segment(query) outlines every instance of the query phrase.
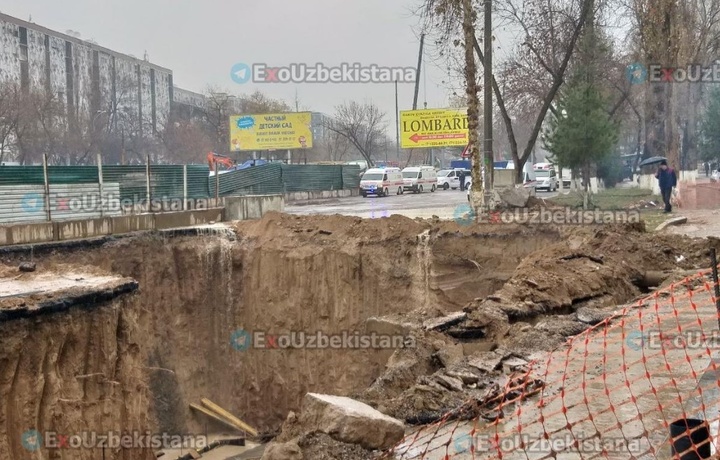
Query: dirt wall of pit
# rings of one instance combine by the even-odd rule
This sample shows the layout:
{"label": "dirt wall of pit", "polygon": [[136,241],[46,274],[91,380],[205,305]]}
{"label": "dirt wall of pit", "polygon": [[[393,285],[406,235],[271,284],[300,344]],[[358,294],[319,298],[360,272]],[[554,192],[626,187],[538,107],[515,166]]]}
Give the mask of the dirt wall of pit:
{"label": "dirt wall of pit", "polygon": [[[7,438],[0,437],[0,458],[23,458],[22,433],[29,429],[67,431],[133,430],[178,433],[214,431],[218,427],[190,411],[189,404],[208,397],[263,431],[276,429],[290,410],[297,409],[307,391],[348,394],[368,387],[385,369],[387,351],[346,349],[315,350],[236,349],[231,340],[235,331],[263,331],[269,334],[322,331],[326,334],[361,331],[367,318],[424,308],[429,312],[455,310],[475,298],[487,295],[507,281],[523,258],[559,239],[553,230],[539,232],[511,227],[480,233],[399,218],[365,221],[336,217],[304,219],[272,214],[259,221],[238,224],[235,242],[222,236],[167,238],[152,236],[119,239],[96,249],[61,251],[37,257],[38,269],[60,273],[70,267],[131,277],[139,282],[139,292],[100,308],[0,324],[0,400],[7,402],[0,409],[0,429]],[[101,458],[72,452],[58,458]],[[27,258],[23,254],[5,258],[5,263],[16,263]]]}
{"label": "dirt wall of pit", "polygon": [[[126,460],[155,459],[150,450],[106,450],[104,458],[101,443],[90,443],[83,449],[71,449],[66,437],[93,432],[99,435],[111,432],[144,433],[154,425],[147,410],[151,400],[147,377],[147,359],[144,347],[144,328],[139,324],[143,312],[135,307],[137,299],[131,298],[115,301],[98,309],[76,309],[48,318],[24,319],[0,324],[0,459],[87,459],[110,458]],[[34,430],[42,434],[38,440],[42,446],[59,446],[57,450],[35,450],[29,437]]]}

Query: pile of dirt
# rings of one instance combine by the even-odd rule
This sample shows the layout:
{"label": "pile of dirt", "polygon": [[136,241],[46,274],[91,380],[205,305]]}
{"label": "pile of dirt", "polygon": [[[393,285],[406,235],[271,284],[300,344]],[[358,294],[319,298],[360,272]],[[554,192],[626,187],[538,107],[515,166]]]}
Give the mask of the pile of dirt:
{"label": "pile of dirt", "polygon": [[373,243],[404,240],[415,241],[417,235],[431,228],[431,222],[411,219],[403,216],[395,215],[380,219],[365,219],[338,215],[316,216],[309,217],[270,212],[259,220],[233,222],[235,230],[243,240],[261,238],[263,242],[276,247],[294,246],[300,243],[308,243],[326,246],[339,246],[351,243]]}
{"label": "pile of dirt", "polygon": [[[685,276],[690,271],[707,267],[709,246],[720,248],[719,241],[699,240],[669,235],[647,234],[642,225],[619,225],[602,227],[565,229],[564,240],[533,253],[520,264],[511,279],[495,294],[469,302],[462,312],[433,320],[427,316],[415,313],[384,319],[389,322],[410,323],[418,338],[417,347],[411,350],[398,350],[389,360],[385,373],[357,397],[382,412],[411,424],[432,422],[447,414],[459,413],[470,401],[478,401],[496,385],[503,386],[514,372],[548,352],[564,345],[568,338],[579,334],[612,316],[618,306],[644,295],[649,272],[653,272],[654,286]],[[492,418],[498,414],[475,411],[473,416]],[[447,325],[428,331],[427,324],[441,324],[445,321]]]}
{"label": "pile of dirt", "polygon": [[533,209],[550,208],[561,208],[562,206],[556,203],[551,199],[539,198],[535,196],[530,196],[527,204],[527,208]]}
{"label": "pile of dirt", "polygon": [[635,224],[624,226],[609,226],[597,228],[579,228],[568,231],[563,240],[529,256],[517,267],[511,279],[495,294],[474,302],[468,307],[485,309],[492,307],[500,308],[513,321],[548,313],[570,313],[582,307],[612,306],[622,304],[647,292],[646,278],[649,272],[661,273],[660,282],[678,272],[683,273],[693,269],[701,269],[709,266],[707,255],[711,245],[719,246],[717,241],[698,240],[680,236],[649,234]]}
{"label": "pile of dirt", "polygon": [[557,234],[557,229],[550,226],[537,227],[515,224],[495,225],[485,224],[462,225],[457,222],[437,219],[410,218],[398,215],[374,219],[367,219],[337,215],[301,216],[270,212],[259,220],[233,222],[233,228],[242,243],[261,242],[269,247],[276,248],[296,247],[300,244],[310,244],[325,247],[339,247],[346,248],[355,246],[374,245],[397,242],[417,243],[417,237],[425,232],[432,237],[455,236],[484,236],[497,238],[536,234]]}

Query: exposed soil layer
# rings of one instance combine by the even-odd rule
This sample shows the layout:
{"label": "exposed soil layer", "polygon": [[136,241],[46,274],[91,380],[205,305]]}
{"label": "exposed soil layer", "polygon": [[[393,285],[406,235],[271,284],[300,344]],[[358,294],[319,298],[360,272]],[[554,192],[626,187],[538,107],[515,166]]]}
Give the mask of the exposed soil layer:
{"label": "exposed soil layer", "polygon": [[[709,243],[680,237],[650,235],[637,228],[553,228],[548,226],[492,225],[459,226],[455,223],[414,220],[398,216],[369,220],[337,216],[302,217],[271,213],[260,220],[235,223],[236,239],[220,236],[170,238],[150,235],[104,241],[100,246],[57,247],[35,258],[38,276],[76,272],[132,278],[140,285],[137,292],[89,311],[74,309],[44,317],[0,322],[0,399],[0,458],[30,458],[20,439],[27,429],[65,433],[108,430],[182,433],[221,429],[190,411],[189,405],[208,397],[263,432],[276,432],[291,409],[297,411],[306,392],[357,396],[385,412],[409,421],[431,420],[436,413],[455,408],[473,392],[479,394],[502,374],[502,361],[555,347],[602,307],[627,301],[642,293],[639,280],[650,270],[667,273],[708,265],[704,251]],[[238,347],[237,331],[265,332],[268,336],[293,332],[340,334],[383,329],[417,338],[414,349],[263,349]],[[427,331],[424,322],[465,308],[466,317],[449,327]],[[17,276],[17,264],[30,259],[30,252],[5,253],[0,277]],[[486,371],[471,366],[478,358],[493,363],[496,358],[482,353],[502,353],[501,363]],[[91,459],[103,458],[94,451],[71,451],[56,458]],[[301,446],[321,458],[317,447],[328,440],[310,437]],[[150,452],[133,451],[113,458],[153,458]],[[565,315],[563,328],[548,325],[556,314]],[[452,390],[459,380],[473,381],[460,391]],[[370,324],[369,318],[389,317],[393,321]]]}

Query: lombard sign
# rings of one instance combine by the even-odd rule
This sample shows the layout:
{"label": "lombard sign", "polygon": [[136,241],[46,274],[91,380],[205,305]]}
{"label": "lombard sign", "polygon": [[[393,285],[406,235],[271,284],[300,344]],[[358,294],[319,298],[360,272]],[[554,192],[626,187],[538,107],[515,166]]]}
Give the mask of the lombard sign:
{"label": "lombard sign", "polygon": [[230,116],[230,151],[280,150],[288,150],[312,148],[313,144],[312,128],[311,123],[312,117],[310,112],[294,112],[288,113],[245,115]]}
{"label": "lombard sign", "polygon": [[401,148],[424,148],[458,146],[466,146],[468,142],[468,122],[466,109],[424,109],[422,110],[400,111]]}

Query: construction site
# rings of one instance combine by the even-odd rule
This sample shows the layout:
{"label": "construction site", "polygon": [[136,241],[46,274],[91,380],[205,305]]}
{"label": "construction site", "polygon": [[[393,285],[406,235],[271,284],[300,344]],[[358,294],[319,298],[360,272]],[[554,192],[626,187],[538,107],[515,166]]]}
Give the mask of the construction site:
{"label": "construction site", "polygon": [[[646,230],[645,223],[569,226],[473,223],[399,216],[374,219],[337,215],[300,216],[272,211],[257,219],[66,241],[0,247],[0,459],[286,459],[671,458],[668,428],[678,418],[700,414],[717,436],[717,381],[714,377],[714,340],[718,325],[710,259],[720,240]],[[137,438],[130,445],[108,442],[108,432]],[[137,434],[176,440],[176,444],[141,442]],[[697,343],[676,338],[700,333]]]}

